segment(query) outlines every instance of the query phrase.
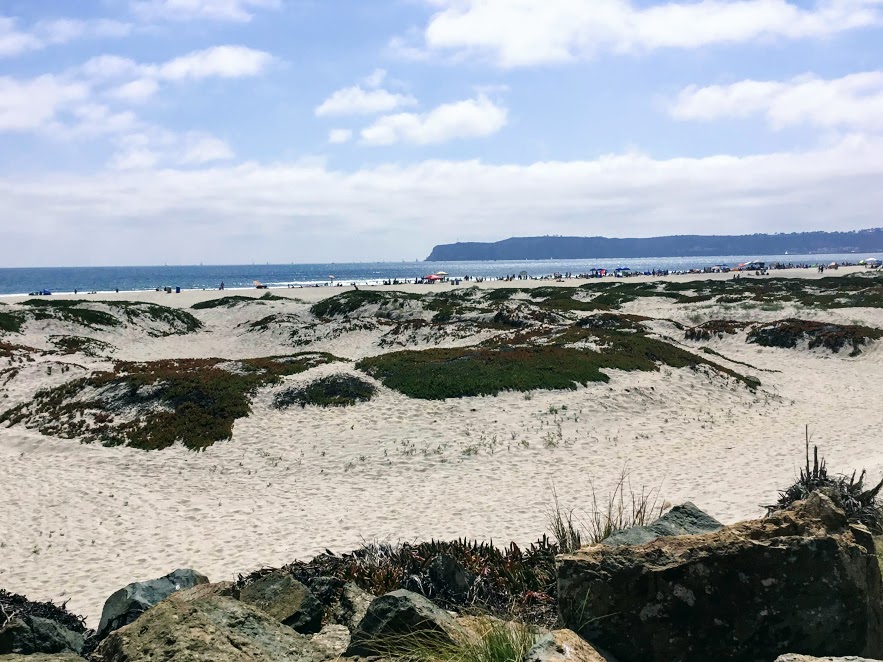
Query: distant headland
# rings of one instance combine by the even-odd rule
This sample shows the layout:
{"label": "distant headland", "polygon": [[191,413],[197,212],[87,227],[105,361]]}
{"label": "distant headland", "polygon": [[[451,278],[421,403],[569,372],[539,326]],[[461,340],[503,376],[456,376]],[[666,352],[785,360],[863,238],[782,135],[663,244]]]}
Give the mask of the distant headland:
{"label": "distant headland", "polygon": [[494,242],[461,242],[435,246],[426,261],[507,260],[666,257],[679,257],[758,254],[771,255],[880,252],[883,248],[883,227],[862,230],[839,232],[810,232],[724,236],[712,235],[680,235],[640,238],[572,237],[559,236],[516,237]]}

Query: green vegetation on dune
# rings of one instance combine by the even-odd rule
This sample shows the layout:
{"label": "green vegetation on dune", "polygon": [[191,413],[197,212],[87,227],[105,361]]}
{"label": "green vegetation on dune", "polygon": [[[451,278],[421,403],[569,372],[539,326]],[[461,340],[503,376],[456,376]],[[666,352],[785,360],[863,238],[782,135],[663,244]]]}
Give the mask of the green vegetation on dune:
{"label": "green vegetation on dune", "polygon": [[22,314],[14,312],[0,312],[0,332],[15,333],[20,333],[25,320]]}
{"label": "green vegetation on dune", "polygon": [[[759,385],[759,380],[743,375],[666,342],[634,332],[600,331],[572,327],[551,344],[536,346],[499,346],[403,351],[367,358],[358,362],[356,367],[379,379],[384,385],[411,397],[429,400],[495,394],[508,390],[525,391],[537,389],[573,390],[576,386],[609,379],[602,369],[638,370],[643,371],[658,370],[661,364],[675,368],[705,366],[734,378],[753,388]],[[600,352],[572,347],[566,345],[589,337],[605,348]]]}
{"label": "green vegetation on dune", "polygon": [[[66,322],[96,330],[122,326],[124,321],[137,325],[144,322],[166,326],[166,329],[152,329],[147,332],[153,336],[181,335],[191,333],[202,328],[202,323],[186,311],[161,305],[143,302],[115,301],[91,302],[83,300],[47,299],[30,299],[21,303],[27,308],[18,315],[23,319],[44,320],[54,320]],[[99,308],[106,306],[111,312]]]}
{"label": "green vegetation on dune", "polygon": [[318,365],[339,360],[331,355],[320,353],[305,353],[294,355],[230,361],[219,359],[166,360],[141,363],[118,362],[113,372],[99,372],[54,388],[38,392],[33,400],[0,415],[0,423],[11,425],[23,423],[46,434],[112,445],[126,445],[147,450],[163,449],[179,441],[191,450],[200,450],[231,437],[234,420],[249,415],[251,395],[260,387],[279,382],[282,377],[299,373]]}
{"label": "green vegetation on dune", "polygon": [[747,341],[768,347],[795,348],[803,339],[807,340],[809,349],[824,347],[837,354],[845,345],[851,346],[850,356],[855,357],[861,353],[861,348],[872,340],[877,340],[883,337],[883,330],[860,325],[845,325],[795,319],[791,318],[770,323],[756,325],[748,334]]}
{"label": "green vegetation on dune", "polygon": [[276,395],[274,399],[274,407],[282,409],[299,404],[302,408],[310,405],[329,407],[351,406],[361,402],[369,401],[376,392],[376,387],[368,381],[352,375],[339,374],[324,377],[302,386],[289,388]]}
{"label": "green vegetation on dune", "polygon": [[107,302],[108,306],[121,312],[131,324],[146,321],[162,324],[169,328],[165,331],[151,331],[149,335],[156,336],[183,335],[200,330],[204,326],[200,321],[187,311],[151,303],[121,301],[123,302]]}
{"label": "green vegetation on dune", "polygon": [[350,315],[365,305],[377,305],[397,299],[421,298],[419,295],[411,295],[398,292],[388,292],[373,290],[353,290],[329,297],[314,304],[310,310],[316,317],[327,318]]}
{"label": "green vegetation on dune", "polygon": [[259,298],[241,295],[234,295],[211,299],[193,304],[190,308],[196,310],[210,309],[222,307],[227,308],[231,308],[241,304],[250,304],[254,303],[261,304],[270,301],[285,301],[290,299],[267,292]]}
{"label": "green vegetation on dune", "polygon": [[86,307],[91,303],[83,300],[65,300],[29,299],[20,304],[30,308],[29,315],[33,320],[56,320],[68,322],[97,330],[101,327],[117,327],[123,323],[115,316],[107,312]]}
{"label": "green vegetation on dune", "polygon": [[112,345],[103,341],[88,337],[64,335],[51,335],[48,340],[63,354],[81,354],[91,357],[99,357],[112,353],[117,349]]}

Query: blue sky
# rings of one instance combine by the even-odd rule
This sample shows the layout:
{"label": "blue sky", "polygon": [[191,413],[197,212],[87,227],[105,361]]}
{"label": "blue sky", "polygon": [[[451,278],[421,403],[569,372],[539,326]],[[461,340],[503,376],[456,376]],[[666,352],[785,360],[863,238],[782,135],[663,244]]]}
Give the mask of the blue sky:
{"label": "blue sky", "polygon": [[883,221],[883,0],[712,0],[677,2],[630,0],[1,0],[0,10],[0,266],[408,260],[425,256],[435,243],[545,234],[631,236],[696,233],[719,234],[875,227]]}

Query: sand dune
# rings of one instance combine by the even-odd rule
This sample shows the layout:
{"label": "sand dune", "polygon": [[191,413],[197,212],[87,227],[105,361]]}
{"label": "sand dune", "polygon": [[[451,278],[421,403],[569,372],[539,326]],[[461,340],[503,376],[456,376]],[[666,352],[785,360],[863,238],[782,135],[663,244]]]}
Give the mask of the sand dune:
{"label": "sand dune", "polygon": [[[250,358],[303,350],[328,351],[350,361],[319,366],[257,393],[250,416],[235,421],[233,438],[195,454],[179,445],[155,453],[47,437],[21,425],[0,428],[0,481],[5,503],[0,512],[0,586],[36,599],[70,600],[69,608],[86,615],[94,627],[105,597],[127,582],[161,575],[177,567],[194,567],[217,581],[263,565],[277,565],[330,549],[344,552],[370,539],[401,540],[462,537],[528,542],[544,533],[553,484],[562,503],[586,510],[592,485],[603,494],[627,465],[634,485],[662,486],[662,496],[673,503],[690,499],[726,523],[758,514],[793,477],[802,458],[804,426],[809,425],[833,469],[883,471],[879,408],[883,391],[883,349],[876,343],[854,358],[821,350],[788,350],[747,344],[743,334],[702,343],[725,357],[720,364],[761,377],[763,386],[755,392],[710,370],[662,368],[659,372],[609,372],[612,380],[567,391],[506,392],[497,396],[435,401],[414,400],[382,386],[372,401],[345,408],[272,408],[272,397],[279,389],[330,374],[355,372],[354,359],[394,349],[377,345],[384,329],[332,334],[305,347],[291,346],[278,332],[248,333],[250,323],[275,313],[306,319],[309,303],[340,292],[339,287],[273,292],[304,301],[274,301],[192,312],[205,328],[191,335],[151,337],[136,325],[101,332],[53,320],[29,323],[23,334],[6,336],[5,341],[49,350],[49,335],[85,335],[113,344],[112,359],[140,361],[189,357]],[[624,304],[622,311],[686,323],[721,317],[769,321],[799,314],[803,318],[883,327],[883,310],[870,308],[745,310],[702,304],[677,306],[657,298]],[[14,363],[19,372],[4,385],[0,374],[0,411],[27,400],[38,390],[113,364],[106,358],[71,355],[34,356],[34,362]],[[187,292],[176,296],[150,292],[136,298],[184,308],[222,292]],[[695,350],[669,322],[653,322],[654,331]],[[411,348],[476,342],[474,338],[417,341]],[[101,298],[131,301],[136,295],[120,293]],[[64,373],[61,364],[77,364]]]}

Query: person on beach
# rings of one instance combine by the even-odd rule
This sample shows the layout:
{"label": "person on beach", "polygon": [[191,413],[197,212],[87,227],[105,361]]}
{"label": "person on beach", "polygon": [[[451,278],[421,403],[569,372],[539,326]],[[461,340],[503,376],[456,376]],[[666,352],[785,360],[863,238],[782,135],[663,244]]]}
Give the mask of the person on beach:
{"label": "person on beach", "polygon": [[223,281],[220,283],[219,290],[223,290],[225,289],[225,285]]}

